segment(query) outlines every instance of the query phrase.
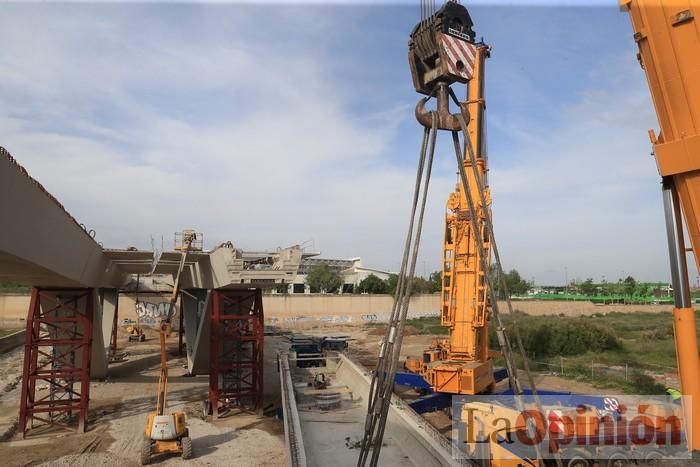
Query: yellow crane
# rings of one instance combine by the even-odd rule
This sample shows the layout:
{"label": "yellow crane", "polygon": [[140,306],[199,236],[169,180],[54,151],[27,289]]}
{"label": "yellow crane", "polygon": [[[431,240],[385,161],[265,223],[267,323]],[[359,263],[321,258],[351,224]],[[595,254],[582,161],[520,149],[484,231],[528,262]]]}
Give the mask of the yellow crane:
{"label": "yellow crane", "polygon": [[[486,277],[491,261],[491,243],[485,223],[490,214],[491,195],[488,186],[484,186],[482,194],[470,158],[465,158],[463,164],[477,216],[477,229],[473,228],[469,214],[468,199],[461,183],[457,184],[454,192],[449,195],[446,207],[442,255],[441,324],[449,328],[449,339],[437,341],[424,351],[422,359],[408,358],[404,366],[410,371],[420,373],[436,392],[459,394],[476,394],[488,391],[494,384],[492,360],[489,356],[488,327],[488,311],[489,303]],[[477,170],[481,180],[486,180],[488,168],[484,140],[484,115],[486,106],[484,90],[485,62],[489,55],[489,48],[486,44],[452,40],[460,37],[456,35],[444,40],[448,51],[464,51],[462,63],[469,72],[466,107],[469,118],[466,126],[470,145],[475,151]],[[451,15],[463,26],[467,19],[459,19],[458,12],[469,15],[463,7],[455,3],[446,3]],[[477,235],[482,239],[483,251],[478,248]],[[455,66],[459,67],[459,57]]]}

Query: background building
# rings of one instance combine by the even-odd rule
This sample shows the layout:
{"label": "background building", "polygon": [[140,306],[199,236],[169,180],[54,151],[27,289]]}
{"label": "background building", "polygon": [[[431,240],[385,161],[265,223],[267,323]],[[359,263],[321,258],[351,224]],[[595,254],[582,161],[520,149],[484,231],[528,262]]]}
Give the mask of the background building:
{"label": "background building", "polygon": [[317,266],[324,264],[328,266],[330,270],[339,274],[343,280],[343,285],[339,291],[341,293],[353,293],[361,281],[372,274],[383,280],[389,279],[390,272],[363,266],[361,258],[339,259],[318,258],[319,253],[304,253],[294,282],[288,286],[287,293],[294,294],[307,294],[311,293],[310,288],[306,283],[307,275]]}

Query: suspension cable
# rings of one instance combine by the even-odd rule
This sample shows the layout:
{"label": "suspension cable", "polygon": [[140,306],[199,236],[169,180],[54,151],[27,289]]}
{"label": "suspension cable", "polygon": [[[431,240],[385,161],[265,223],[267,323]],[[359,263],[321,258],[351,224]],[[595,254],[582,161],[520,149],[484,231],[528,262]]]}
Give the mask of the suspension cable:
{"label": "suspension cable", "polygon": [[[361,445],[357,466],[362,467],[367,464],[370,450],[372,454],[368,464],[373,467],[377,466],[393,391],[394,381],[400,355],[404,325],[410,302],[410,298],[420,242],[437,135],[437,115],[432,113],[432,127],[425,130],[417,172],[413,203],[402,263],[394,299],[390,321],[387,327],[384,340],[380,345],[378,363],[371,382],[364,436]],[[414,230],[416,210],[420,196],[420,207],[417,223]],[[425,169],[425,180],[421,179]],[[426,149],[428,153],[426,166]],[[421,181],[423,181],[423,187],[421,191]],[[430,139],[429,151],[427,146]]]}

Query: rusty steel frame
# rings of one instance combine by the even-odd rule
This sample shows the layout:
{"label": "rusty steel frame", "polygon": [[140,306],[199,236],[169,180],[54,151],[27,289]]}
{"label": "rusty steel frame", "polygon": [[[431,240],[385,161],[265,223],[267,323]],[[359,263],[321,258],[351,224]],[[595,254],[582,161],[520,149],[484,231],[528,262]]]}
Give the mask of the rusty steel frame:
{"label": "rusty steel frame", "polygon": [[255,410],[262,408],[263,398],[263,359],[264,323],[261,288],[247,290],[214,290],[212,298],[211,319],[209,398],[212,413],[215,418],[219,417],[220,412],[227,412],[232,409]]}
{"label": "rusty steel frame", "polygon": [[[19,420],[19,429],[24,438],[28,429],[36,428],[34,421],[42,422],[42,426],[71,428],[76,414],[78,415],[77,432],[85,432],[88,413],[90,376],[90,362],[95,291],[90,288],[57,289],[53,288],[33,288],[28,312]],[[40,380],[49,384],[45,395],[39,396],[37,384]]]}

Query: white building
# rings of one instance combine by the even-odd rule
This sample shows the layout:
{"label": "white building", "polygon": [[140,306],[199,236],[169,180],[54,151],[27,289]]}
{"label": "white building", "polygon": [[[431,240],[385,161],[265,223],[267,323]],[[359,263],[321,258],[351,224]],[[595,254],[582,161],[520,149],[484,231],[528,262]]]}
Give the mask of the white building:
{"label": "white building", "polygon": [[294,282],[288,286],[287,293],[294,294],[307,294],[311,293],[310,288],[306,283],[307,276],[313,268],[322,264],[328,265],[329,269],[339,274],[343,280],[343,285],[339,293],[351,293],[356,292],[356,289],[360,282],[370,275],[376,275],[380,280],[385,280],[389,278],[390,272],[366,267],[363,266],[361,258],[339,259],[316,258],[319,253],[304,253]]}

